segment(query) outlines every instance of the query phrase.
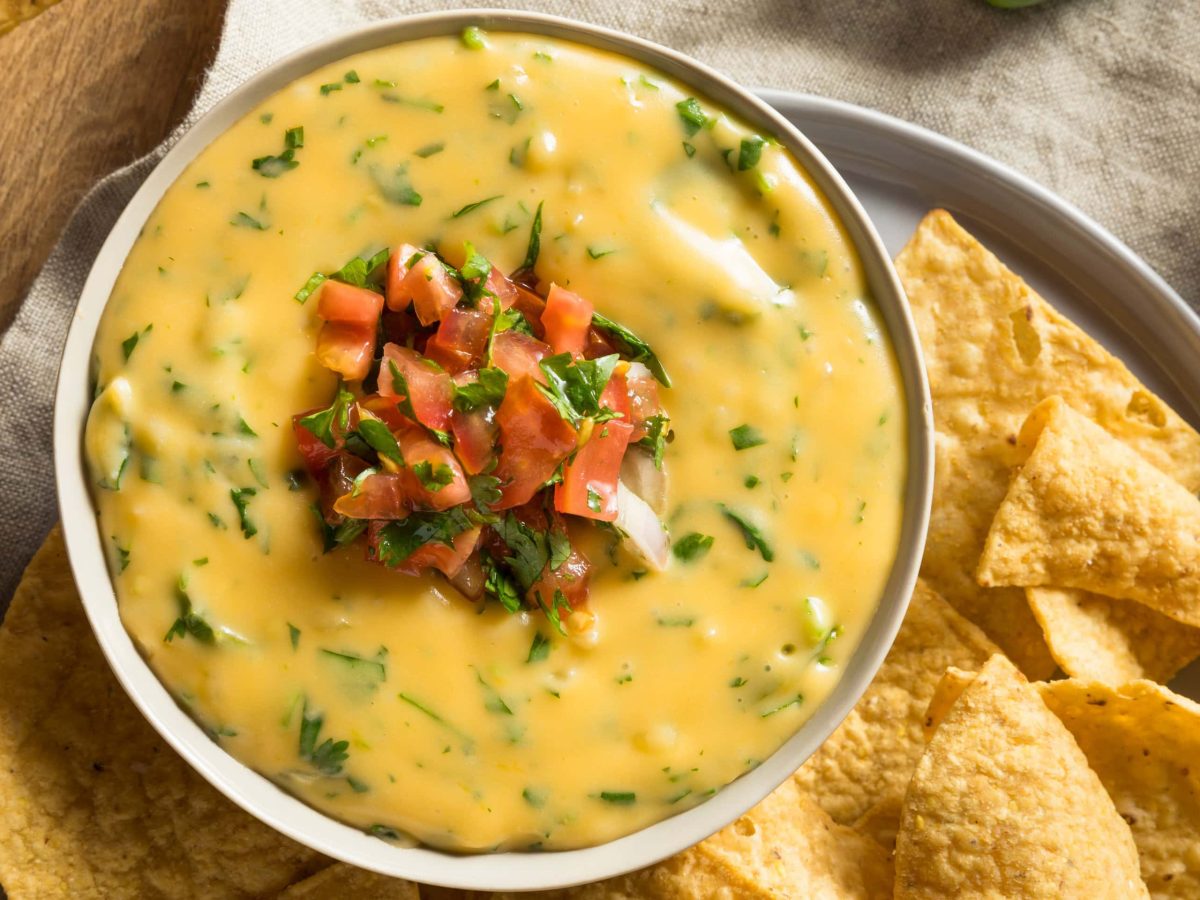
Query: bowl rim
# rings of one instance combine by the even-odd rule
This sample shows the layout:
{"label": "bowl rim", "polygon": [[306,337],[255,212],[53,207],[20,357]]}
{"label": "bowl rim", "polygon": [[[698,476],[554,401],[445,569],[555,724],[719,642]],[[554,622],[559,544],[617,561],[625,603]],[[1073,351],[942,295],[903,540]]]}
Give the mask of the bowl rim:
{"label": "bowl rim", "polygon": [[[70,566],[90,623],[105,656],[126,693],[160,736],[212,785],[241,808],[283,834],[330,857],[386,875],[461,889],[522,890],[557,888],[603,879],[648,866],[704,839],[737,818],[781,784],[840,724],[873,679],[899,628],[916,580],[929,519],[933,483],[932,408],[921,349],[905,294],[879,235],[841,176],[801,132],[765,102],[710,67],[662,45],[615,30],[551,14],[491,9],[467,9],[391,18],[334,34],[291,53],[246,80],[192,124],[152,171],[121,213],[91,266],[64,347],[55,393],[53,446],[58,500]],[[315,810],[239,761],[216,743],[178,705],[143,658],[122,625],[87,480],[82,435],[91,399],[88,388],[89,360],[98,324],[116,279],[142,227],[165,192],[199,153],[260,102],[308,72],[355,53],[433,36],[456,35],[469,24],[499,32],[535,34],[611,51],[659,70],[780,139],[807,172],[836,213],[855,248],[890,337],[904,389],[907,420],[905,498],[897,555],[876,611],[833,690],[807,720],[769,758],[698,806],[606,843],[573,850],[460,855],[427,847],[397,847]]]}

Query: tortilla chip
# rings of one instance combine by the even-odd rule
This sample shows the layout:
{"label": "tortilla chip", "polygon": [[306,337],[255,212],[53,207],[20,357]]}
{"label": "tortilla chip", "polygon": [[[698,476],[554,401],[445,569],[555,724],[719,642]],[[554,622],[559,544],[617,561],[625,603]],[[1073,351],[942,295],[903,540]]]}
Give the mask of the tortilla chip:
{"label": "tortilla chip", "polygon": [[940,677],[949,665],[975,670],[998,650],[978,628],[960,616],[923,581],[918,580],[905,618],[894,643],[873,682],[839,728],[797,772],[795,779],[837,823],[852,825],[875,804],[890,794],[902,794],[924,748],[922,725],[927,706]]}
{"label": "tortilla chip", "polygon": [[1117,685],[1142,678],[1165,683],[1193,660],[1200,656],[1200,628],[1186,626],[1134,601],[1114,599],[1078,590],[1039,587],[1025,589],[1029,604],[1042,627],[1051,652],[1061,668],[1070,676]]}
{"label": "tortilla chip", "polygon": [[495,899],[578,900],[779,900],[783,898],[891,898],[892,868],[886,852],[872,840],[834,822],[790,780],[751,811],[708,840],[655,866],[608,881],[557,891],[529,894],[497,894]]}
{"label": "tortilla chip", "polygon": [[102,655],[85,618],[68,566],[60,531],[56,527],[29,566],[0,629],[0,881],[14,900],[27,897],[236,897],[273,893],[329,864],[329,860],[264,826],[218,793],[161,740],[125,695]]}
{"label": "tortilla chip", "polygon": [[904,791],[893,791],[874,803],[853,825],[854,830],[872,839],[890,853],[894,850],[904,795]]}
{"label": "tortilla chip", "polygon": [[1200,705],[1149,681],[1138,681],[1116,688],[1093,682],[1066,680],[1039,685],[1044,700],[1070,730],[1131,829],[1139,853],[1142,877],[1155,898],[1194,898],[1200,895]]}
{"label": "tortilla chip", "polygon": [[1026,415],[1040,400],[1056,394],[1193,491],[1200,488],[1200,436],[1094,340],[1052,308],[941,209],[929,213],[895,262],[913,310],[930,378],[936,433],[936,473],[932,519],[921,574],[961,613],[977,624],[1032,678],[1048,677],[1055,665],[1021,590],[980,588],[974,577],[987,531],[1007,489],[1012,466],[1020,460],[1012,444]]}
{"label": "tortilla chip", "polygon": [[280,900],[306,900],[313,897],[322,900],[337,897],[362,897],[374,900],[422,900],[415,883],[382,875],[339,862],[291,885],[279,895]]}
{"label": "tortilla chip", "polygon": [[0,0],[0,36],[14,29],[23,22],[33,18],[55,4],[60,0]]}
{"label": "tortilla chip", "polygon": [[947,669],[937,686],[928,706],[923,724],[923,731],[926,742],[932,739],[933,735],[966,688],[975,678],[978,673],[952,667]]}
{"label": "tortilla chip", "polygon": [[966,687],[936,730],[914,773],[905,798],[896,845],[896,893],[897,899],[934,897],[979,898],[1148,897],[1139,875],[1137,851],[1129,830],[1069,732],[1007,659],[996,655]]}
{"label": "tortilla chip", "polygon": [[1200,501],[1192,493],[1056,397],[1045,400],[1030,413],[1018,444],[1032,448],[1029,457],[1017,473],[988,533],[978,575],[981,584],[1073,587],[1116,598],[1134,600],[1186,624],[1200,626]]}

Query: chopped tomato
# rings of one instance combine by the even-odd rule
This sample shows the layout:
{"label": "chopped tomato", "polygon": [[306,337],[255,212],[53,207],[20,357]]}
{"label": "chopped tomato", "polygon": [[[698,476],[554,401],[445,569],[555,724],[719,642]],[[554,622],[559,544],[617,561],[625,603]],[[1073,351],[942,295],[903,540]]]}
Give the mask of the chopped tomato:
{"label": "chopped tomato", "polygon": [[335,511],[335,505],[338,499],[352,491],[355,478],[368,468],[368,464],[358,457],[345,451],[338,451],[328,467],[317,478],[320,488],[320,505],[327,523],[334,525],[341,523],[343,517]]}
{"label": "chopped tomato", "polygon": [[416,417],[425,427],[444,432],[449,426],[453,388],[450,376],[437,365],[424,358],[414,350],[394,344],[385,344],[378,380],[379,392],[385,396],[403,396],[404,392],[396,389],[393,364],[407,385],[407,393]]}
{"label": "chopped tomato", "polygon": [[377,326],[383,307],[384,298],[374,291],[332,280],[327,280],[321,283],[317,309],[317,314],[327,322],[331,322],[362,326],[373,331]]}
{"label": "chopped tomato", "polygon": [[510,383],[505,398],[496,413],[496,421],[499,428],[501,450],[495,476],[501,480],[502,500],[494,507],[503,509],[527,503],[552,475],[562,460],[576,448],[576,432],[538,388],[530,377],[522,377]]}
{"label": "chopped tomato", "polygon": [[439,363],[449,372],[456,373],[478,367],[484,359],[493,321],[493,313],[480,310],[469,310],[454,308],[443,318],[437,331],[428,341],[425,348],[425,355]]}
{"label": "chopped tomato", "polygon": [[[569,616],[570,612],[585,608],[588,601],[591,564],[587,557],[577,548],[572,546],[571,552],[566,561],[553,571],[548,565],[539,580],[532,585],[528,595],[532,603],[554,610],[563,621]],[[555,607],[556,592],[560,591],[570,609]]]}
{"label": "chopped tomato", "polygon": [[376,342],[376,330],[374,326],[367,327],[362,325],[336,322],[326,322],[322,326],[317,339],[316,355],[319,362],[328,369],[338,373],[348,381],[363,380],[371,370]]}
{"label": "chopped tomato", "polygon": [[429,325],[444,318],[456,305],[462,297],[462,287],[433,253],[426,253],[412,267],[403,280],[402,290],[411,296],[414,309],[422,325]]}
{"label": "chopped tomato", "polygon": [[657,381],[646,366],[640,363],[635,362],[630,364],[625,376],[630,397],[631,411],[630,421],[636,427],[631,440],[637,441],[646,435],[644,424],[646,420],[662,412]]}
{"label": "chopped tomato", "polygon": [[494,365],[507,373],[512,381],[527,375],[540,383],[545,383],[545,376],[539,365],[540,361],[551,354],[551,347],[527,335],[509,330],[497,335],[493,344],[492,360]]}
{"label": "chopped tomato", "polygon": [[518,286],[493,265],[484,288],[499,298],[503,309],[507,309],[513,306],[518,300]]}
{"label": "chopped tomato", "polygon": [[453,410],[451,416],[451,430],[453,435],[455,452],[467,473],[474,475],[484,471],[494,458],[494,447],[498,430],[494,420],[494,411],[486,408],[481,408],[467,412]]}
{"label": "chopped tomato", "polygon": [[450,449],[441,445],[420,428],[409,427],[400,431],[397,437],[406,468],[400,473],[406,494],[416,506],[439,510],[443,510],[470,500],[471,494],[462,468]]}
{"label": "chopped tomato", "polygon": [[522,286],[516,285],[517,295],[513,305],[524,317],[529,324],[535,337],[540,339],[544,337],[545,330],[542,324],[542,314],[546,305],[545,300],[533,291]]}
{"label": "chopped tomato", "polygon": [[399,411],[397,397],[389,397],[377,394],[373,394],[363,398],[358,402],[358,406],[380,419],[394,432],[404,427],[415,424]]}
{"label": "chopped tomato", "polygon": [[587,342],[582,355],[588,359],[595,359],[619,352],[606,335],[606,334],[594,327],[589,328]]}
{"label": "chopped tomato", "polygon": [[[614,370],[600,398],[600,406],[608,408],[620,414],[623,422],[630,422],[632,411],[631,399],[625,373]],[[617,369],[623,368],[619,363]]]}
{"label": "chopped tomato", "polygon": [[542,315],[542,323],[545,329],[546,339],[556,354],[568,352],[576,356],[581,355],[586,345],[594,309],[591,303],[573,292],[552,283]]}
{"label": "chopped tomato", "polygon": [[617,518],[617,484],[622,460],[634,429],[632,425],[617,419],[594,425],[591,437],[578,451],[572,460],[563,466],[563,481],[555,487],[554,500],[556,511],[610,523]]}
{"label": "chopped tomato", "polygon": [[388,309],[395,311],[403,310],[408,307],[412,300],[412,293],[404,287],[404,282],[409,270],[408,262],[416,255],[422,252],[416,247],[410,244],[402,243],[389,256],[386,273],[386,299]]}
{"label": "chopped tomato", "polygon": [[309,473],[315,477],[323,473],[338,453],[337,448],[330,448],[299,422],[304,418],[322,410],[315,409],[308,412],[293,416],[293,429],[299,450]]}
{"label": "chopped tomato", "polygon": [[[435,569],[452,578],[461,570],[466,562],[474,552],[480,538],[481,527],[474,527],[455,536],[452,548],[435,540],[421,546],[399,565],[395,567],[397,571],[410,575],[416,575],[428,568]],[[372,521],[368,527],[368,559],[378,559],[377,550],[380,532],[389,524],[381,521]]]}
{"label": "chopped tomato", "polygon": [[393,474],[377,473],[366,477],[359,483],[357,496],[352,490],[338,498],[333,505],[334,511],[343,516],[359,519],[387,519],[392,520],[406,517],[409,511],[405,501],[405,493],[402,477]]}

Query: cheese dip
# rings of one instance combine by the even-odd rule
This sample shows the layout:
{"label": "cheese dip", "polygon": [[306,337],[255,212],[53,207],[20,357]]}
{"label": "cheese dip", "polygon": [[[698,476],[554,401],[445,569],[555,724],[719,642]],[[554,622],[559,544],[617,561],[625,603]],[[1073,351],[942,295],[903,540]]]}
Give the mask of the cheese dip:
{"label": "cheese dip", "polygon": [[[777,750],[827,697],[877,607],[897,551],[906,471],[904,397],[891,346],[851,245],[825,200],[782,146],[681,84],[624,57],[544,37],[468,30],[462,35],[421,40],[359,54],[306,75],[267,100],[199,154],[150,215],[113,289],[93,350],[95,393],[84,445],[123,623],[162,682],[225,750],[318,809],[379,836],[464,851],[573,848],[606,842],[700,803]],[[318,362],[318,289],[408,241],[466,269],[467,241],[503,273],[521,268],[541,206],[536,283],[569,290],[652,347],[672,386],[658,388],[671,423],[656,506],[672,543],[661,572],[631,551],[621,530],[595,524],[571,532],[592,567],[584,626],[563,629],[538,607],[469,599],[431,569],[410,576],[365,558],[362,545],[329,541],[318,490],[299,453],[292,415],[330,406],[339,377]]]}

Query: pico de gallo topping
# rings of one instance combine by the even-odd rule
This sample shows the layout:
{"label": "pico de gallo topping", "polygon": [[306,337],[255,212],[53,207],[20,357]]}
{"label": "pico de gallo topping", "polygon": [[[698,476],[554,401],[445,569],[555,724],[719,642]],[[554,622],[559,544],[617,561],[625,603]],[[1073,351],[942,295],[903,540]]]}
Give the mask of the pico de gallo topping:
{"label": "pico de gallo topping", "polygon": [[664,569],[670,557],[668,533],[660,518],[664,484],[664,451],[673,434],[659,392],[672,384],[655,351],[628,329],[596,312],[591,301],[551,282],[543,295],[533,272],[538,243],[536,221],[524,267],[506,277],[469,243],[458,268],[434,251],[407,244],[349,263],[333,275],[314,274],[296,299],[314,297],[321,324],[315,349],[318,361],[341,377],[330,405],[296,415],[292,425],[306,468],[320,489],[319,516],[326,551],[363,544],[367,559],[408,575],[439,572],[469,600],[498,602],[511,612],[539,610],[564,633],[571,614],[586,608],[591,563],[572,535],[589,526],[615,529],[628,550],[651,568]]}

